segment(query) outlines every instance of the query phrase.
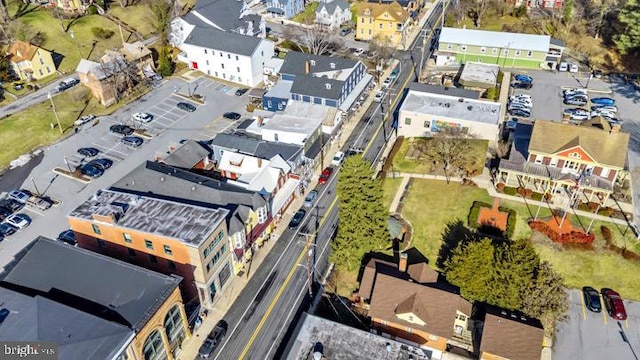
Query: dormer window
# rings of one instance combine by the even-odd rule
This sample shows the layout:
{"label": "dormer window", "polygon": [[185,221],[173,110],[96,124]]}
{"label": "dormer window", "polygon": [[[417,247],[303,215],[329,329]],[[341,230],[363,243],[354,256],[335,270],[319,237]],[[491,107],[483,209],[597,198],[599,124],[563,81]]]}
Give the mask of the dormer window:
{"label": "dormer window", "polygon": [[325,87],[327,90],[331,89],[331,84],[330,83],[326,83],[325,86]]}
{"label": "dormer window", "polygon": [[371,12],[370,13],[370,9],[365,9],[364,11],[364,15],[366,16],[370,16]]}
{"label": "dormer window", "polygon": [[315,66],[316,65],[316,61],[314,60],[310,60],[310,64],[311,66]]}
{"label": "dormer window", "polygon": [[331,69],[335,69],[335,63],[330,63],[330,67]]}

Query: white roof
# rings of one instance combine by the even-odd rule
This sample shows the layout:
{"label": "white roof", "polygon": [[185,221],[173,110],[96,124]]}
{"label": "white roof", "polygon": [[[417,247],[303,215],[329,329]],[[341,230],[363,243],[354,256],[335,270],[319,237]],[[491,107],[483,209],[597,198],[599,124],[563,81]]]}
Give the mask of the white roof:
{"label": "white roof", "polygon": [[222,155],[218,168],[223,171],[226,171],[241,175],[257,173],[269,165],[269,160],[264,160],[259,158],[229,151],[225,151]]}
{"label": "white roof", "polygon": [[85,74],[89,73],[93,68],[100,66],[100,64],[96,62],[84,59],[81,59],[78,65],[77,64],[76,72],[80,73]]}
{"label": "white roof", "polygon": [[516,33],[454,28],[446,27],[442,29],[439,39],[439,43],[449,43],[476,46],[481,46],[499,48],[505,48],[548,52],[550,43],[550,36],[546,35],[539,35]]}

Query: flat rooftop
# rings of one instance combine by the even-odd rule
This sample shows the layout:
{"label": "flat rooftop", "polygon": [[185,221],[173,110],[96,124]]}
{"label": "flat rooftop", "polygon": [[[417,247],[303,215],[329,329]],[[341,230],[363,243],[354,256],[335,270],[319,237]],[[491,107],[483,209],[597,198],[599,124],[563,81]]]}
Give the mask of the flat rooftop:
{"label": "flat rooftop", "polygon": [[228,214],[228,210],[221,208],[213,209],[142,196],[108,190],[100,190],[70,213],[69,217],[77,218],[94,221],[94,215],[106,217],[113,215],[114,221],[118,226],[176,239],[190,246],[198,246],[211,235]]}
{"label": "flat rooftop", "polygon": [[410,90],[407,95],[401,107],[401,111],[406,111],[443,117],[477,122],[491,124],[498,124],[500,115],[501,104],[495,102],[472,99]]}
{"label": "flat rooftop", "polygon": [[289,132],[294,133],[311,134],[321,125],[323,120],[320,118],[311,118],[300,116],[296,116],[288,114],[277,114],[262,126],[262,129],[268,130]]}
{"label": "flat rooftop", "polygon": [[404,360],[413,359],[431,359],[431,351],[417,348],[361,330],[305,313],[302,317],[294,336],[290,341],[285,351],[287,360],[313,360],[313,353],[320,348],[325,359],[347,359],[351,360],[392,359]]}
{"label": "flat rooftop", "polygon": [[499,66],[497,65],[486,64],[474,62],[466,62],[460,76],[460,82],[467,86],[472,86],[478,83],[492,87],[496,85],[497,78],[499,70]]}

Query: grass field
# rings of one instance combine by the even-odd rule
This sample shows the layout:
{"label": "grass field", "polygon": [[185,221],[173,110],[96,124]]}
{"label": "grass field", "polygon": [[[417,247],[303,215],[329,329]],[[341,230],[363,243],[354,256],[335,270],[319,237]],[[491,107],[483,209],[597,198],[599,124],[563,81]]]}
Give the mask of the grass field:
{"label": "grass field", "polygon": [[[401,147],[393,160],[393,171],[402,172],[427,174],[431,172],[432,163],[428,160],[412,158],[407,158],[406,156],[410,149],[415,146],[415,142],[425,141],[429,141],[429,139],[421,138],[409,138],[404,140]],[[475,139],[471,141],[471,149],[467,152],[466,156],[467,170],[475,170],[481,173],[485,163],[488,141],[484,140]],[[439,169],[435,169],[438,174],[441,170]]]}
{"label": "grass field", "polygon": [[144,4],[132,5],[125,8],[113,4],[109,10],[109,14],[114,16],[123,21],[143,35],[145,38],[151,35],[154,31],[152,24],[152,20],[153,14],[148,5]]}
{"label": "grass field", "polygon": [[312,2],[305,7],[304,11],[301,12],[294,16],[291,20],[300,23],[307,24],[311,24],[314,22],[315,18],[315,12],[319,5],[319,2]]}
{"label": "grass field", "polygon": [[[46,49],[62,56],[62,60],[57,65],[57,70],[64,73],[69,73],[74,71],[81,57],[97,61],[107,49],[115,49],[121,47],[121,41],[118,27],[109,20],[99,15],[87,15],[73,20],[61,19],[64,27],[70,26],[65,33],[60,26],[60,21],[49,11],[43,8],[29,5],[29,10],[17,19],[29,26],[34,31],[39,31],[43,33],[46,39],[43,46]],[[115,34],[109,39],[97,39],[90,30],[95,27],[111,30]],[[12,17],[17,12],[19,1],[9,0],[9,13]],[[125,31],[124,36],[126,40],[130,34]],[[73,30],[74,38],[70,37]]]}

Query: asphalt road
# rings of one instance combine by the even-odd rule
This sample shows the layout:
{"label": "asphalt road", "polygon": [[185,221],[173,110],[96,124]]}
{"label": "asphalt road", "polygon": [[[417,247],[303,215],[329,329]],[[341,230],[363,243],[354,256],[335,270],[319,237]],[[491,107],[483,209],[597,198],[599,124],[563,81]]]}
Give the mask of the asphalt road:
{"label": "asphalt road", "polygon": [[62,80],[73,78],[77,78],[77,76],[70,76],[68,77],[62,78],[58,81],[49,84],[34,92],[32,92],[14,101],[7,105],[0,108],[0,119],[23,110],[47,100],[49,92],[51,96],[55,96],[59,94],[55,89]]}
{"label": "asphalt road", "polygon": [[[216,351],[214,359],[266,359],[278,357],[283,338],[294,318],[309,306],[307,255],[311,248],[314,267],[314,295],[319,289],[317,285],[320,278],[326,274],[328,263],[329,243],[336,229],[338,221],[337,201],[335,194],[336,176],[338,169],[327,184],[318,186],[319,197],[298,229],[288,230],[280,237],[255,274],[226,314],[224,319],[229,325],[229,330],[222,345]],[[392,131],[393,116],[386,116],[384,124],[382,113],[396,108],[403,95],[403,90],[408,83],[415,81],[422,48],[424,33],[415,40],[412,52],[397,52],[396,59],[400,60],[400,72],[396,81],[387,92],[387,96],[382,103],[374,103],[368,108],[363,117],[343,146],[343,150],[356,149],[362,150],[365,158],[374,164],[379,161],[383,147]],[[426,45],[428,50],[432,33],[430,26],[439,18],[441,7],[432,12],[430,20],[425,24],[427,40]],[[313,247],[306,247],[308,238],[305,234],[312,234]]]}

